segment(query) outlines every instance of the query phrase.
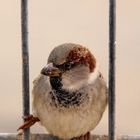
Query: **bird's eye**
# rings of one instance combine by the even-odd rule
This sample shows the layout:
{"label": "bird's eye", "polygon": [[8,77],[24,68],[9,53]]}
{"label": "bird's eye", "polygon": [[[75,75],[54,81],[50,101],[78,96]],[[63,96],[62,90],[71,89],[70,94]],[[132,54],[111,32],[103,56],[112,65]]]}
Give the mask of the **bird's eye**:
{"label": "bird's eye", "polygon": [[65,66],[65,69],[69,70],[70,69],[72,64],[70,63],[65,63],[64,68]]}
{"label": "bird's eye", "polygon": [[64,71],[69,70],[75,66],[75,64],[71,62],[68,62],[64,63],[60,65],[56,65],[54,66],[58,68],[62,71]]}

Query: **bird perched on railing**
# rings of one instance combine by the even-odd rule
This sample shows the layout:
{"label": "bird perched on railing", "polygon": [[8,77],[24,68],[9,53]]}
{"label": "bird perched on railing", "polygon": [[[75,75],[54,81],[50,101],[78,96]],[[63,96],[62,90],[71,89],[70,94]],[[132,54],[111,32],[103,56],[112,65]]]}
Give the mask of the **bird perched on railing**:
{"label": "bird perched on railing", "polygon": [[33,124],[37,121],[40,121],[40,124],[45,127],[48,132],[60,138],[65,139],[78,138],[82,140],[88,140],[90,137],[89,132],[94,129],[101,119],[106,107],[107,103],[107,89],[106,84],[99,70],[98,71],[98,66],[95,58],[91,52],[86,48],[82,46],[77,44],[67,43],[68,44],[63,44],[54,48],[49,56],[47,65],[41,70],[41,74],[33,81],[34,85],[32,95],[33,93],[33,116],[26,117],[26,123],[18,129],[23,129],[28,127]]}

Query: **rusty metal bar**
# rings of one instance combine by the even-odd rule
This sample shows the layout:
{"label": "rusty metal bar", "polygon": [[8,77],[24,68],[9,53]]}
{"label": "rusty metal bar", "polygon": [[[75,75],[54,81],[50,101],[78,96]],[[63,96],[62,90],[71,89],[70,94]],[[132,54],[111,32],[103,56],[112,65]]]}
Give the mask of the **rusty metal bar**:
{"label": "rusty metal bar", "polygon": [[[21,31],[22,35],[21,33],[22,43],[22,88],[23,104],[23,116],[28,116],[30,111],[30,107],[29,107],[30,105],[29,100],[30,102],[29,93],[29,61],[28,44],[28,0],[21,0]],[[25,140],[29,140],[29,135],[30,131],[29,129],[25,129],[24,131],[23,138]]]}
{"label": "rusty metal bar", "polygon": [[116,36],[115,38],[116,34],[116,0],[109,0],[109,140],[115,140],[116,136],[115,131],[115,102],[116,104],[115,97],[115,52],[116,40]]}

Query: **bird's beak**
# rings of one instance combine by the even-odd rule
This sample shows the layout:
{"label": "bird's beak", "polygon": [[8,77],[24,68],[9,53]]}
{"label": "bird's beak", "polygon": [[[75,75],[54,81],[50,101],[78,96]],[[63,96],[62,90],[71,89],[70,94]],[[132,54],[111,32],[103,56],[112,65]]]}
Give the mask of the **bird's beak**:
{"label": "bird's beak", "polygon": [[61,72],[58,68],[54,67],[52,63],[47,64],[41,71],[41,74],[52,77],[57,77],[61,76]]}

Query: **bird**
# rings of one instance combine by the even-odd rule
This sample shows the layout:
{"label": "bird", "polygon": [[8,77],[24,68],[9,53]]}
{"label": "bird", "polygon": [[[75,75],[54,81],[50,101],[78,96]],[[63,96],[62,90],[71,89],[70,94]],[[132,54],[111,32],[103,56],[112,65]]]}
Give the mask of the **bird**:
{"label": "bird", "polygon": [[28,116],[25,120],[26,123],[18,129],[23,129],[28,127],[38,121],[49,133],[62,139],[71,139],[76,138],[80,140],[90,140],[90,131],[96,127],[100,121],[106,108],[108,95],[106,83],[100,71],[99,72],[99,67],[97,61],[95,57],[88,48],[79,44],[71,43],[65,43],[55,47],[51,52],[48,58],[47,64],[42,68],[39,76],[33,81],[32,98],[33,96],[32,107],[33,115]]}

